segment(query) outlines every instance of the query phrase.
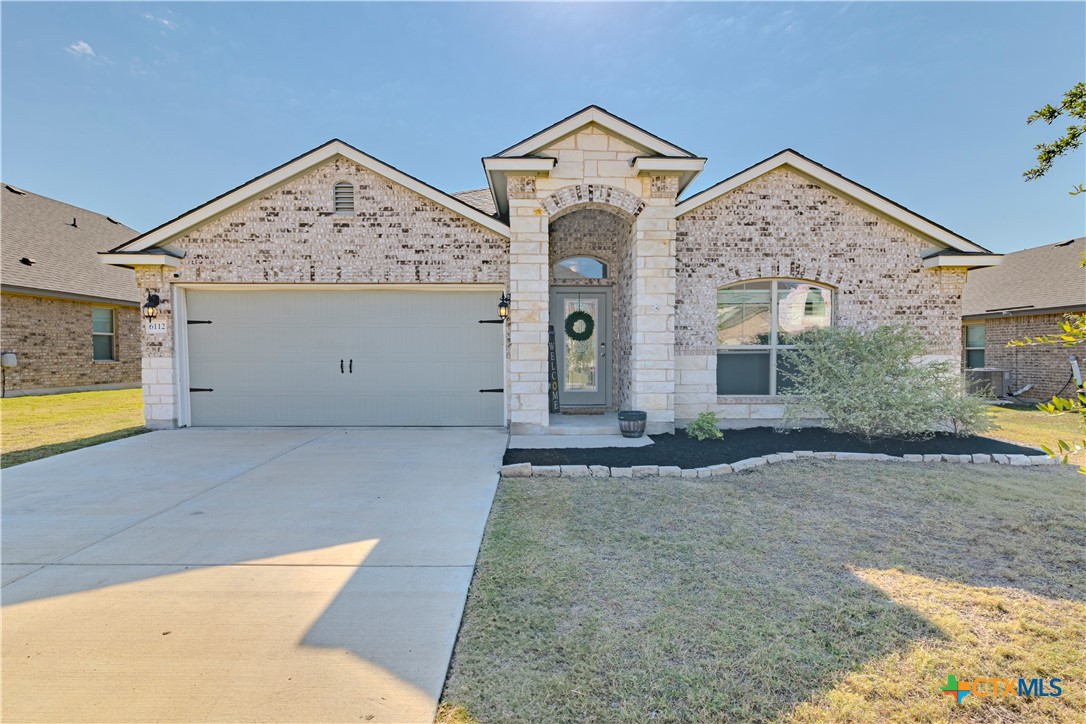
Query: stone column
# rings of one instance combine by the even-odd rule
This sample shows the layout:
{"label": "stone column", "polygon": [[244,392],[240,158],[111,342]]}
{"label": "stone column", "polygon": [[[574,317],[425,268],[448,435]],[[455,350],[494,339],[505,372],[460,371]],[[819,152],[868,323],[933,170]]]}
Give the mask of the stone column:
{"label": "stone column", "polygon": [[150,429],[168,429],[178,427],[177,371],[175,367],[174,334],[171,293],[172,287],[168,279],[168,268],[161,266],[139,266],[135,268],[137,284],[144,299],[150,293],[160,296],[159,313],[155,322],[166,322],[166,332],[157,334],[147,333],[146,324],[141,317],[142,381],[145,423]]}
{"label": "stone column", "polygon": [[510,211],[510,250],[509,377],[510,430],[516,434],[541,433],[549,424],[547,385],[548,324],[549,318],[549,237],[547,216],[536,198],[535,178],[531,176],[509,176],[508,191]]}
{"label": "stone column", "polygon": [[632,401],[634,408],[647,411],[648,433],[673,432],[675,420],[675,341],[676,273],[675,252],[676,224],[674,208],[678,185],[678,177],[667,176],[642,179],[651,188],[645,206],[634,224],[633,237],[635,264],[633,272],[633,315],[632,324],[633,342],[631,364]]}

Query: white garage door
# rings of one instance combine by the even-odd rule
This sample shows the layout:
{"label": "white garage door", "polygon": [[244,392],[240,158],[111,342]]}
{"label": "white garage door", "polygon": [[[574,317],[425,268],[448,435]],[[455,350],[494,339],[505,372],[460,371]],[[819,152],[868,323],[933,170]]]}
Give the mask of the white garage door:
{"label": "white garage door", "polygon": [[191,424],[198,426],[268,425],[273,426],[480,426],[503,424],[503,379],[503,325],[479,322],[496,318],[497,293],[490,291],[377,291],[191,290],[186,292]]}

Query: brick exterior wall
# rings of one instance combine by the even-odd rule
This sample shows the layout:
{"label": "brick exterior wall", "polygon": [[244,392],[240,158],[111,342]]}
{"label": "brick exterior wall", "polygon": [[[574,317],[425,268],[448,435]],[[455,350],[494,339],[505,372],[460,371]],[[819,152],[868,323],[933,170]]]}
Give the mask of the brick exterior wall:
{"label": "brick exterior wall", "polygon": [[[188,252],[177,272],[181,282],[348,283],[451,283],[480,282],[505,283],[508,279],[507,239],[348,160],[336,158],[276,190],[184,236],[169,246]],[[332,209],[332,187],[343,180],[355,186],[355,213],[335,213]]]}
{"label": "brick exterior wall", "polygon": [[[1065,397],[1074,392],[1074,383],[1067,385],[1072,372],[1068,356],[1073,353],[1079,357],[1081,370],[1086,374],[1086,350],[1081,346],[1071,348],[1055,345],[1008,347],[1009,341],[1058,333],[1058,323],[1065,321],[1062,314],[998,317],[976,321],[985,323],[985,367],[1006,370],[1005,385],[1013,391],[1032,383],[1034,388],[1023,394],[1025,398],[1048,400],[1058,393]],[[962,341],[964,350],[964,331]]]}
{"label": "brick exterior wall", "polygon": [[[178,268],[137,267],[137,283],[142,291],[161,295],[159,320],[167,322],[167,334],[143,334],[145,413],[150,427],[175,427],[177,418],[173,353],[172,284],[199,282],[286,283],[507,283],[509,276],[507,239],[346,159],[336,158],[171,242],[169,248],[186,254]],[[333,186],[343,180],[354,185],[355,212],[339,213],[333,211]]]}
{"label": "brick exterior wall", "polygon": [[788,169],[777,169],[678,218],[677,238],[677,310],[676,335],[678,375],[676,417],[685,421],[710,408],[735,425],[751,424],[748,420],[777,420],[784,408],[772,398],[718,398],[716,394],[716,290],[723,285],[750,279],[780,277],[810,280],[833,286],[836,325],[868,329],[887,323],[906,323],[920,330],[932,343],[933,356],[957,359],[960,352],[960,298],[966,275],[964,269],[924,269],[921,257],[934,249],[926,240]]}
{"label": "brick exterior wall", "polygon": [[[18,367],[5,370],[7,394],[67,391],[84,388],[117,388],[138,386],[140,379],[140,316],[137,308],[18,294],[4,293],[2,297],[2,320],[0,327],[0,349],[18,354]],[[92,311],[94,305],[116,309],[116,362],[94,362],[92,347]]]}

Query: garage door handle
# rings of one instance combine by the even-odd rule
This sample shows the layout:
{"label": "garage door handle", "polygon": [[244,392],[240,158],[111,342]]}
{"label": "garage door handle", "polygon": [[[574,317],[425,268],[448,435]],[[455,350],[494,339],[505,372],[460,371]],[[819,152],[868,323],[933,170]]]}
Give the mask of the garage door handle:
{"label": "garage door handle", "polygon": [[349,362],[348,367],[348,372],[353,375],[353,360],[352,358]]}
{"label": "garage door handle", "polygon": [[480,389],[479,392],[482,393],[503,393],[505,388],[490,388],[488,389]]}
{"label": "garage door handle", "polygon": [[340,371],[342,375],[344,372],[344,361],[342,358],[340,361]]}

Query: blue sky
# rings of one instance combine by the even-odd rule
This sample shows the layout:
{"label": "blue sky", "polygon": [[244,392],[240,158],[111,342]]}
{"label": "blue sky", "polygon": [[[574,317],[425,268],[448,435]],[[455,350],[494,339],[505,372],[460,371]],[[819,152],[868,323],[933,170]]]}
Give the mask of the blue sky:
{"label": "blue sky", "polygon": [[2,3],[2,173],[4,182],[113,216],[140,230],[151,228],[335,136],[448,192],[485,186],[480,160],[592,102],[710,160],[693,193],[788,146],[989,248],[1003,252],[1083,235],[1085,197],[1066,194],[1086,173],[1083,149],[1057,163],[1049,177],[1026,184],[1020,174],[1035,162],[1033,146],[1063,131],[1024,123],[1031,111],[1058,98],[1086,74],[1086,3],[441,4],[317,3]]}

